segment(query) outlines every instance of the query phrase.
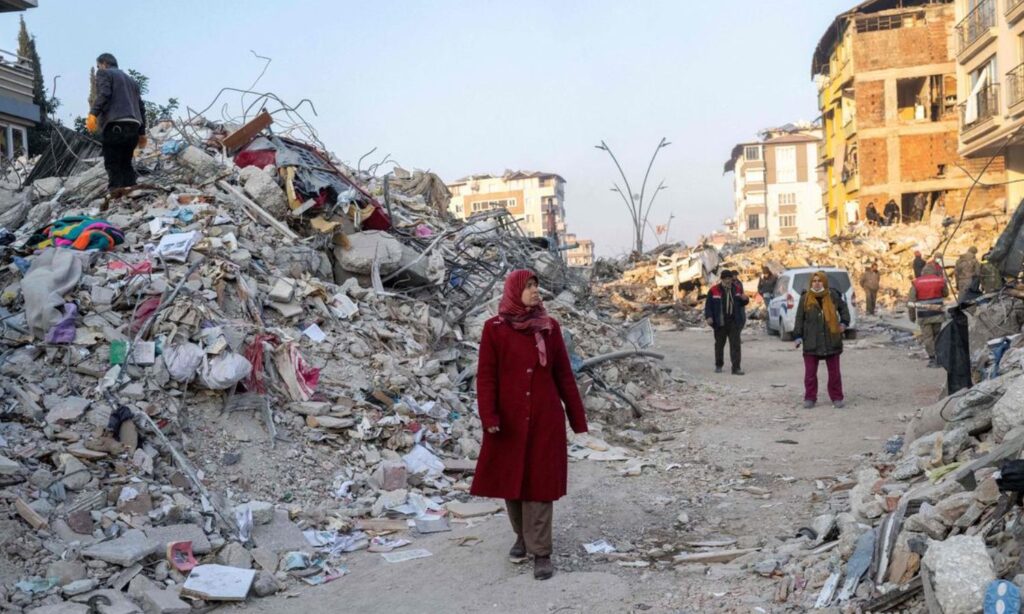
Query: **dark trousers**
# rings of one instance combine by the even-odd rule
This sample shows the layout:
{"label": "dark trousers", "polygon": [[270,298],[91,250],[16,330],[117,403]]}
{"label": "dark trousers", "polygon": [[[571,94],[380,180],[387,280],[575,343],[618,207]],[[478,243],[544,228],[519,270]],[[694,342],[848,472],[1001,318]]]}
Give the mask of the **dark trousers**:
{"label": "dark trousers", "polygon": [[138,145],[140,125],[133,122],[114,121],[107,124],[104,128],[102,138],[102,151],[105,169],[108,175],[108,190],[137,185],[137,177],[132,162],[134,151]]}
{"label": "dark trousers", "polygon": [[840,355],[836,354],[826,357],[820,357],[816,355],[804,353],[805,371],[805,400],[816,401],[818,393],[818,382],[817,373],[820,361],[825,360],[828,373],[828,383],[827,388],[830,400],[834,402],[844,399],[840,366]]}
{"label": "dark trousers", "polygon": [[552,536],[553,502],[549,501],[542,502],[515,500],[506,500],[506,506],[508,511],[510,522],[516,534],[523,539],[528,553],[538,557],[550,557],[552,550]]}
{"label": "dark trousers", "polygon": [[877,295],[878,290],[865,289],[866,300],[866,310],[868,314],[873,315],[875,314]]}
{"label": "dark trousers", "polygon": [[727,341],[729,345],[731,365],[734,371],[740,369],[741,355],[741,337],[740,339],[741,327],[732,324],[714,328],[715,346],[715,365],[717,369],[724,366],[724,348]]}

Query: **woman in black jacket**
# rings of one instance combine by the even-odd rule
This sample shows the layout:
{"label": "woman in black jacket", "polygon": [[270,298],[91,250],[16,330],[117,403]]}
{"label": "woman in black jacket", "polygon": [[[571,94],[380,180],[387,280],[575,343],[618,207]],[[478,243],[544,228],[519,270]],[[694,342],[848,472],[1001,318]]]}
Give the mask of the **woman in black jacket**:
{"label": "woman in black jacket", "polygon": [[841,408],[845,405],[840,368],[840,358],[843,348],[843,337],[850,320],[849,309],[841,293],[830,288],[827,274],[823,270],[812,274],[809,289],[802,294],[797,311],[794,332],[798,349],[802,343],[805,368],[805,383],[804,408],[812,408],[816,405],[818,388],[817,372],[821,359],[826,362],[828,373],[828,393],[834,407]]}

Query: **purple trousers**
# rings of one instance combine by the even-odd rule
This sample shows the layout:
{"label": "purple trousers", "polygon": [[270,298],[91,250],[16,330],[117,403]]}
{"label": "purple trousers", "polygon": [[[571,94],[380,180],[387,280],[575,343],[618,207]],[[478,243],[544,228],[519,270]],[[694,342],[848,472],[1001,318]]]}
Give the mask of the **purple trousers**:
{"label": "purple trousers", "polygon": [[836,354],[826,357],[820,357],[816,355],[804,353],[805,373],[804,381],[805,389],[805,400],[816,401],[818,392],[818,379],[817,375],[819,362],[824,360],[826,364],[828,373],[828,383],[827,388],[830,400],[834,402],[844,399],[840,366],[840,355]]}

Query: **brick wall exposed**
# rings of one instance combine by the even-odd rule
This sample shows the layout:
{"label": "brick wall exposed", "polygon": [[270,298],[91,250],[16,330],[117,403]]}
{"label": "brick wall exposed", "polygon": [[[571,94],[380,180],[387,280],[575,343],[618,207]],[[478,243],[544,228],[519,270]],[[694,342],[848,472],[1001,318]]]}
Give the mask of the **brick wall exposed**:
{"label": "brick wall exposed", "polygon": [[859,164],[862,187],[881,185],[888,183],[888,158],[887,143],[885,138],[877,138],[865,139],[861,138],[859,142]]}
{"label": "brick wall exposed", "polygon": [[854,33],[853,51],[855,65],[857,72],[890,68],[908,67],[947,62],[951,56],[948,46],[949,30],[953,17],[951,7],[925,10],[927,18],[915,26],[882,31],[858,33]]}
{"label": "brick wall exposed", "polygon": [[938,174],[939,165],[944,164],[950,167],[957,159],[957,134],[954,130],[940,133],[917,135],[900,135],[900,180],[905,181],[921,181],[936,178]]}
{"label": "brick wall exposed", "polygon": [[855,86],[855,95],[857,114],[857,128],[870,128],[883,126],[885,122],[884,87],[884,80],[875,80],[877,81],[857,82]]}

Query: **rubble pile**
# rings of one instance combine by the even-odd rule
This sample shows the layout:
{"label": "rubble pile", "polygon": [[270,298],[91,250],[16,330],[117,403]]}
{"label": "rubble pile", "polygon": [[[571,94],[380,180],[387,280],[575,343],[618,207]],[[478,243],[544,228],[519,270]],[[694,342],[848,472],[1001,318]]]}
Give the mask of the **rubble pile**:
{"label": "rubble pile", "polygon": [[586,287],[554,254],[528,240],[505,211],[484,213],[461,223],[448,219],[445,184],[431,172],[394,170],[382,176],[349,168],[318,146],[274,132],[272,114],[264,112],[246,124],[217,124],[201,118],[158,124],[137,160],[140,186],[108,196],[102,163],[41,160],[36,165],[79,170],[69,177],[16,177],[0,188],[0,472],[0,610],[88,611],[98,598],[125,612],[167,612],[276,593],[289,583],[324,584],[345,575],[343,554],[364,549],[398,557],[410,538],[496,511],[493,505],[466,501],[481,436],[473,386],[477,343],[485,320],[495,312],[505,273],[519,266],[537,270],[552,314],[562,321],[592,423],[592,434],[573,445],[574,459],[609,450],[602,426],[627,423],[641,415],[636,401],[661,384],[662,370],[642,350],[653,342],[646,321],[625,331],[604,319]]}
{"label": "rubble pile", "polygon": [[881,288],[877,299],[880,306],[894,310],[905,300],[913,277],[914,251],[920,251],[925,258],[940,256],[950,276],[958,257],[976,245],[981,256],[989,251],[1010,218],[1000,210],[971,212],[957,228],[958,219],[933,216],[933,222],[880,227],[861,223],[851,227],[841,236],[830,240],[810,239],[797,242],[778,242],[766,247],[747,243],[726,245],[720,252],[706,246],[689,249],[676,245],[661,246],[630,262],[603,260],[595,264],[596,293],[616,307],[620,317],[631,318],[650,316],[660,323],[695,326],[703,321],[700,309],[704,293],[716,279],[717,271],[722,267],[737,270],[748,295],[757,300],[751,305],[751,319],[759,319],[762,304],[757,296],[757,283],[765,265],[777,275],[787,269],[820,266],[838,267],[848,270],[858,290],[860,277],[874,263],[878,263],[881,274]]}

